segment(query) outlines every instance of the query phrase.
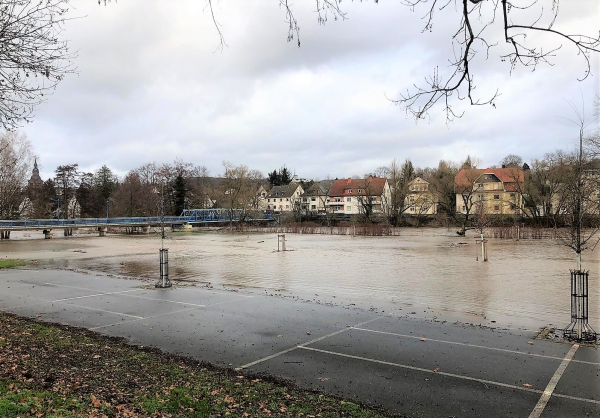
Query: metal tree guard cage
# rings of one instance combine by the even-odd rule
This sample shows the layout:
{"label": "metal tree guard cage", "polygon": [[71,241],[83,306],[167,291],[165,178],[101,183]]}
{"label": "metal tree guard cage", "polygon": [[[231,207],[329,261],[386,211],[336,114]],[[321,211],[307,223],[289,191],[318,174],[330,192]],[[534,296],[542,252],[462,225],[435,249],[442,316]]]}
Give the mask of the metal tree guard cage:
{"label": "metal tree guard cage", "polygon": [[155,287],[160,288],[168,288],[172,286],[172,285],[169,279],[168,266],[168,249],[163,248],[159,250],[160,256],[160,279],[158,283],[156,283]]}
{"label": "metal tree guard cage", "polygon": [[571,270],[571,322],[564,330],[564,336],[569,339],[581,341],[596,341],[598,336],[588,323],[588,287],[589,271]]}

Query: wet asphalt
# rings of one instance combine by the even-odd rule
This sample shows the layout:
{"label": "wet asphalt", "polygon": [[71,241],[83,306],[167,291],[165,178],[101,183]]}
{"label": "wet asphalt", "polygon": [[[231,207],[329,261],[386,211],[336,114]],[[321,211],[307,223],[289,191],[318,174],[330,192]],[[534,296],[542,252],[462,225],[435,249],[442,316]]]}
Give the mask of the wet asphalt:
{"label": "wet asphalt", "polygon": [[244,372],[264,372],[296,381],[301,386],[320,390],[369,403],[410,417],[600,417],[600,349],[534,339],[536,331],[496,329],[461,323],[393,315],[355,308],[328,305],[251,293],[198,287],[181,287],[164,290],[152,288],[138,281],[82,272],[22,269],[0,272],[0,309],[23,316],[87,328],[106,335],[128,338],[132,344],[155,347]]}

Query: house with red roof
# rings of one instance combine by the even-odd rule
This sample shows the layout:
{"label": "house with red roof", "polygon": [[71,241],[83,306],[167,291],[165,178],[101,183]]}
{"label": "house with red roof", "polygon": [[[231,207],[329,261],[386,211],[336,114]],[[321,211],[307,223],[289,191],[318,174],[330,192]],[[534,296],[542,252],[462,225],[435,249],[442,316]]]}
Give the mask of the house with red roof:
{"label": "house with red roof", "polygon": [[455,177],[456,212],[462,214],[475,213],[480,210],[489,215],[515,215],[521,213],[522,205],[522,194],[524,190],[524,171],[514,166],[509,168],[461,169]]}
{"label": "house with red roof", "polygon": [[355,179],[349,178],[345,179],[335,180],[329,191],[329,198],[326,204],[329,212],[342,215],[373,214],[388,214],[391,201],[391,190],[386,178],[370,176],[362,179]]}

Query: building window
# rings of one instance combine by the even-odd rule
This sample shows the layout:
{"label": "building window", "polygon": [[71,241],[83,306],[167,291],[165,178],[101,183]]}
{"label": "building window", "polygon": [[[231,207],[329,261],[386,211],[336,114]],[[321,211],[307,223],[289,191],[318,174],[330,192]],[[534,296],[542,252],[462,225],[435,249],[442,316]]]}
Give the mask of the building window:
{"label": "building window", "polygon": [[286,210],[289,209],[289,205],[286,205]]}
{"label": "building window", "polygon": [[316,198],[315,197],[311,197],[311,201],[314,201],[312,202],[316,201]]}
{"label": "building window", "polygon": [[316,209],[316,205],[313,205],[312,204],[311,209],[315,210]]}
{"label": "building window", "polygon": [[499,200],[500,199],[500,195],[494,195],[494,199],[497,200]]}
{"label": "building window", "polygon": [[511,192],[510,197],[513,201],[515,199],[515,195],[516,194],[512,193]]}
{"label": "building window", "polygon": [[362,193],[362,189],[358,189],[358,192],[359,194]]}
{"label": "building window", "polygon": [[467,210],[466,206],[463,205],[462,207],[462,211],[465,212],[466,212],[466,208]]}
{"label": "building window", "polygon": [[289,201],[289,198],[286,198],[286,201]]}
{"label": "building window", "polygon": [[494,205],[494,211],[498,211],[500,210],[500,206],[498,205]]}
{"label": "building window", "polygon": [[351,206],[346,206],[346,211],[349,212],[351,211]]}
{"label": "building window", "polygon": [[414,207],[410,207],[410,211],[413,212],[414,212]]}
{"label": "building window", "polygon": [[348,193],[351,194],[352,193],[352,189],[348,189]]}
{"label": "building window", "polygon": [[334,202],[341,202],[341,198],[337,197],[335,199],[334,197]]}
{"label": "building window", "polygon": [[270,199],[268,199],[268,202],[270,202]]}
{"label": "building window", "polygon": [[351,198],[349,196],[346,200],[347,202],[351,202]]}
{"label": "building window", "polygon": [[478,195],[478,199],[479,201],[483,201],[484,199],[483,200],[483,195],[479,194],[481,195]]}

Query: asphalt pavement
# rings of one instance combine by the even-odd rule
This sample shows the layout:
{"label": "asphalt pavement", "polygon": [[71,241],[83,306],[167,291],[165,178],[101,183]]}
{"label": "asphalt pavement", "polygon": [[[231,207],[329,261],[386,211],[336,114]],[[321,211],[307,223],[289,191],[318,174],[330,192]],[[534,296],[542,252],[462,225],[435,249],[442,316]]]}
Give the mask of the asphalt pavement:
{"label": "asphalt pavement", "polygon": [[511,330],[429,318],[418,318],[392,313],[254,292],[190,286],[156,290],[148,283],[86,272],[23,269],[0,271],[0,309],[26,317],[87,328],[105,335],[127,337],[133,345],[152,346],[241,371],[264,372],[296,381],[300,386],[321,390],[376,405],[401,414],[426,418],[441,417],[600,417],[600,349],[535,339],[536,330]]}

